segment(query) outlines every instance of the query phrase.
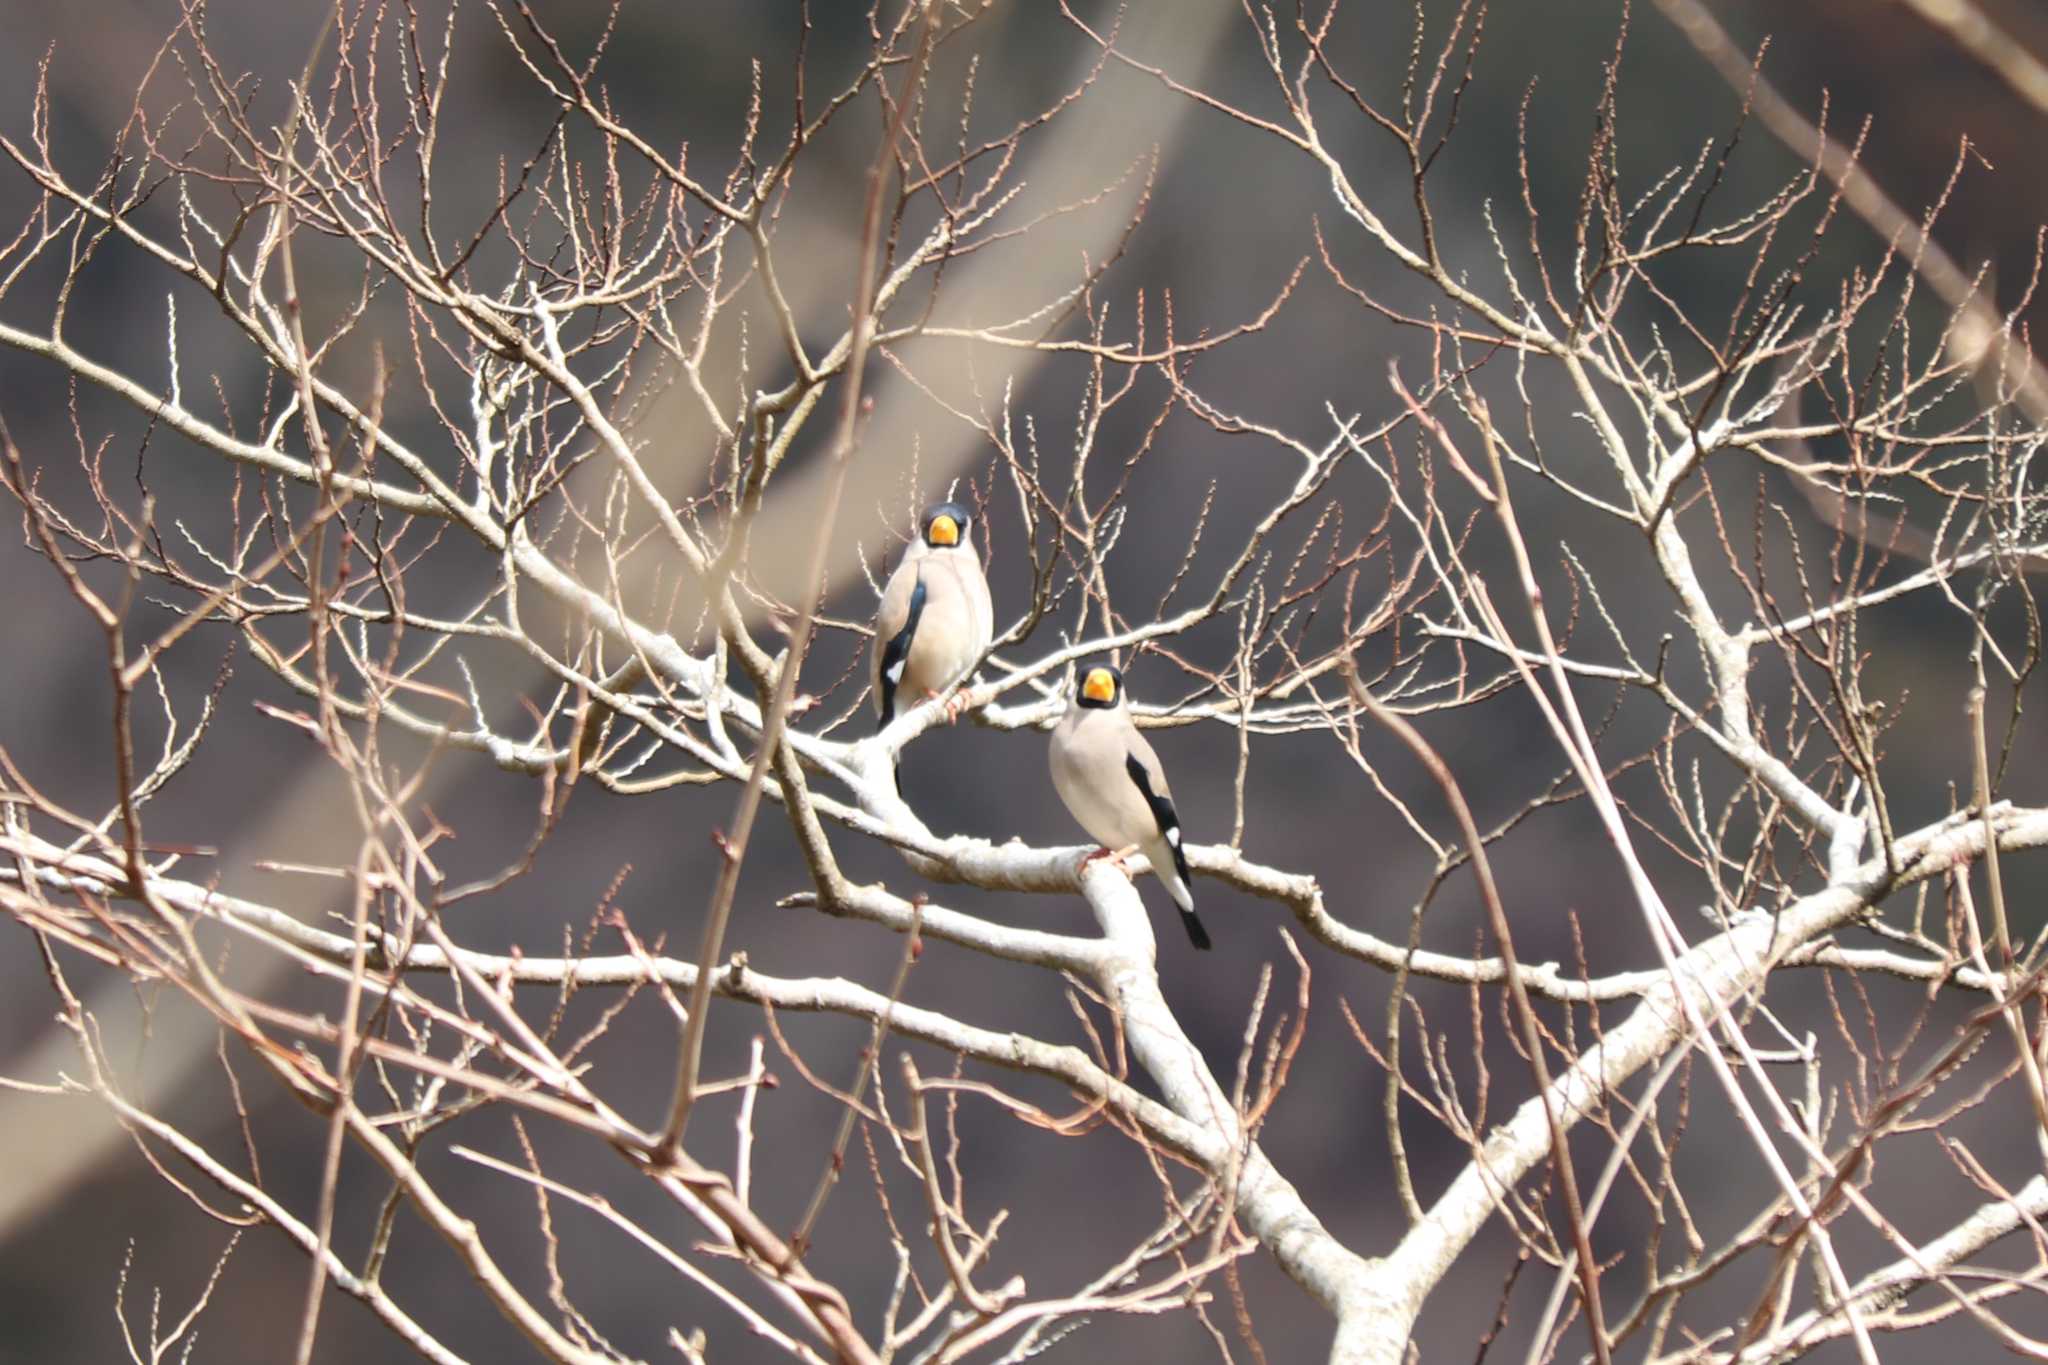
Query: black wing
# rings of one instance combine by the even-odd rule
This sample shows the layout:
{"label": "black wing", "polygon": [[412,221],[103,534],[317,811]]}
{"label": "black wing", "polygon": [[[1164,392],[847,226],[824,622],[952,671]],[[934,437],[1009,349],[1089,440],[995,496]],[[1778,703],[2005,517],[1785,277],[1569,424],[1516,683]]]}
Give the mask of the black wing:
{"label": "black wing", "polygon": [[907,664],[908,656],[926,599],[926,588],[920,573],[913,588],[904,625],[885,645],[880,669],[881,713],[877,728],[883,728],[894,716],[894,696]]}
{"label": "black wing", "polygon": [[[1126,754],[1126,769],[1151,810],[1160,831],[1166,840],[1182,884],[1191,890],[1193,883],[1182,847],[1180,824],[1176,811],[1169,797],[1153,792],[1147,770],[1134,754]],[[1184,925],[1194,946],[1201,950],[1209,949],[1212,942],[1192,910],[1182,908],[1181,913]]]}

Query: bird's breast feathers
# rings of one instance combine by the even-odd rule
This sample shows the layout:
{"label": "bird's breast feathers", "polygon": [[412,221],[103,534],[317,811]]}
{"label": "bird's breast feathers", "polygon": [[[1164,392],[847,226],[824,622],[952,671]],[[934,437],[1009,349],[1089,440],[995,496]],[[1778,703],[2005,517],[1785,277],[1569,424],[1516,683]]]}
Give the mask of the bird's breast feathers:
{"label": "bird's breast feathers", "polygon": [[912,671],[929,688],[939,691],[964,677],[986,649],[989,640],[966,579],[973,571],[947,555],[931,555],[922,564],[922,574],[929,592],[925,615],[912,645]]}
{"label": "bird's breast feathers", "polygon": [[1083,713],[1078,721],[1055,732],[1050,765],[1054,785],[1077,822],[1097,842],[1112,848],[1144,842],[1158,835],[1145,804],[1125,769],[1126,747],[1108,725],[1099,728],[1089,723],[1110,718],[1106,712]]}

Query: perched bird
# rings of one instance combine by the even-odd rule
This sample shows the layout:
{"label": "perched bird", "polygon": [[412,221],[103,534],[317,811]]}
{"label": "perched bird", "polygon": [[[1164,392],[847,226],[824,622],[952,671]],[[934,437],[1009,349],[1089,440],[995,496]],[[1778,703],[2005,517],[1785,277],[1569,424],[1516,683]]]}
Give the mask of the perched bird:
{"label": "perched bird", "polygon": [[1053,784],[1075,820],[1104,848],[1090,858],[1106,856],[1118,862],[1132,851],[1142,851],[1178,906],[1188,936],[1196,949],[1208,950],[1212,943],[1195,913],[1180,825],[1160,761],[1134,724],[1127,708],[1121,671],[1106,663],[1092,663],[1081,669],[1073,702],[1051,736],[1049,759]]}
{"label": "perched bird", "polygon": [[988,649],[993,636],[992,600],[982,566],[969,540],[974,518],[966,507],[950,501],[937,504],[923,514],[919,537],[909,546],[886,585],[876,619],[873,644],[872,683],[880,729],[913,703],[938,695],[967,676]]}

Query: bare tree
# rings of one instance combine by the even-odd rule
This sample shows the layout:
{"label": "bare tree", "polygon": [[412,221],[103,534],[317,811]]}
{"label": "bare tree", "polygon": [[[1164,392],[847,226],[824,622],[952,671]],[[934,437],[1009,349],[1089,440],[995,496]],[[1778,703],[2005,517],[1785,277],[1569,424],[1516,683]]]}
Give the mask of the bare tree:
{"label": "bare tree", "polygon": [[[2039,1357],[2048,1178],[1985,1133],[2046,1131],[2040,941],[2008,897],[1999,857],[2048,843],[2048,810],[2004,801],[2039,647],[2041,387],[2018,318],[1933,244],[1941,203],[1890,224],[1855,152],[1748,72],[1741,123],[1646,176],[1626,156],[1620,25],[1576,185],[1501,184],[1477,222],[1449,222],[1435,179],[1451,144],[1528,137],[1469,116],[1473,91],[1525,79],[1482,48],[1483,6],[1417,12],[1391,83],[1353,60],[1389,19],[1320,5],[1222,16],[1268,77],[1260,90],[1217,89],[1120,36],[1121,15],[1059,6],[1077,77],[1013,117],[984,4],[879,5],[852,67],[826,75],[805,7],[722,127],[654,132],[613,102],[614,33],[502,0],[473,13],[351,0],[330,12],[302,69],[264,85],[223,60],[202,0],[188,0],[96,171],[67,164],[45,82],[2,148],[34,204],[0,247],[0,340],[67,386],[73,446],[4,442],[22,537],[104,645],[107,761],[77,809],[0,734],[0,900],[39,956],[71,1060],[14,1098],[93,1097],[176,1189],[237,1231],[186,1317],[127,1338],[137,1361],[184,1351],[235,1247],[289,1243],[308,1267],[290,1349],[312,1359],[331,1292],[353,1297],[422,1358],[468,1358],[386,1259],[420,1224],[441,1237],[476,1294],[550,1361],[631,1360],[645,1328],[578,1307],[593,1278],[558,1227],[582,1219],[675,1281],[657,1329],[684,1359],[1014,1360],[1087,1346],[1089,1323],[1191,1316],[1216,1357],[1255,1360],[1303,1293],[1327,1313],[1333,1362],[1394,1361],[1453,1272],[1499,1285],[1492,1313],[1454,1327],[1482,1357],[1510,1325],[1528,1360],[1767,1361],[1931,1331]],[[1235,766],[1175,774],[1226,795],[1233,827],[1185,849],[1198,884],[1292,920],[1211,919],[1223,953],[1262,961],[1233,1056],[1203,1048],[1167,996],[1181,948],[1156,944],[1141,861],[959,835],[892,776],[954,712],[1033,774],[1078,660],[1106,652],[1133,670],[1141,726],[1225,736]],[[1299,226],[1305,254],[1241,317],[1137,282],[1162,151],[1103,165],[1115,122],[1252,140],[1321,196],[1267,206]],[[997,641],[976,676],[868,735],[864,667],[874,590],[921,501],[953,489],[996,528]],[[217,850],[158,835],[197,763],[280,728],[311,741],[347,794],[349,857],[286,821],[257,855],[304,895],[242,896]],[[629,913],[618,886],[570,890],[554,951],[506,950],[495,928],[560,841],[570,804],[634,800],[719,848],[718,876]],[[1274,320],[1305,296],[1360,328],[1359,386],[1312,411],[1248,406],[1230,375],[1288,363]],[[1001,1209],[975,1191],[1034,1130],[1153,1182],[1151,1219],[1114,1223],[1055,1188]],[[893,970],[810,976],[736,947],[771,902],[890,941]],[[487,767],[524,780],[530,819],[496,866],[465,872],[436,804],[449,776]],[[544,113],[481,174],[448,110],[481,53],[499,54]],[[79,300],[134,272],[165,300],[146,370],[77,342]],[[1320,977],[1356,1043],[1344,1072],[1379,1122],[1290,1085]],[[1320,775],[1301,866],[1260,853],[1262,793],[1307,764]],[[1537,737],[1549,775],[1523,788],[1454,738],[1504,708]],[[791,1075],[838,1115],[770,1176],[754,1154]],[[1886,750],[1901,723],[1940,729],[1959,758],[1942,795],[1900,780]],[[1062,1265],[1019,1274],[998,1234],[1032,1222],[1071,1229]],[[1959,622],[1939,695],[1906,693],[1928,613]],[[1752,110],[1801,164],[1761,192],[1739,159]],[[1351,1153],[1347,1186],[1290,1181],[1276,1139]],[[1171,502],[1188,432],[1232,451],[1230,476]],[[1932,1230],[1898,1214],[1931,1163],[1969,1191]],[[1421,849],[1419,885],[1360,877],[1359,838]],[[1660,0],[1736,78],[1747,63],[1688,0]],[[154,1046],[134,1067],[115,1003],[139,991]],[[598,1062],[649,1020],[667,1029],[630,1072]],[[997,1003],[1033,991],[1066,1010],[1020,1032]],[[520,1198],[516,1224],[463,1203],[480,1176]],[[311,1192],[264,1171],[290,1147],[319,1153]],[[174,1118],[165,1087],[191,1085],[223,1122]],[[1082,898],[1090,932],[1015,921]],[[303,1108],[282,1130],[251,1122],[267,1087]],[[1360,1201],[1388,1210],[1379,1245],[1342,1231]],[[841,1183],[866,1186],[874,1217],[832,1219]],[[754,856],[785,820],[801,866]],[[1246,1267],[1269,1259],[1298,1289],[1262,1289]],[[1134,574],[1132,543],[1173,556]]]}

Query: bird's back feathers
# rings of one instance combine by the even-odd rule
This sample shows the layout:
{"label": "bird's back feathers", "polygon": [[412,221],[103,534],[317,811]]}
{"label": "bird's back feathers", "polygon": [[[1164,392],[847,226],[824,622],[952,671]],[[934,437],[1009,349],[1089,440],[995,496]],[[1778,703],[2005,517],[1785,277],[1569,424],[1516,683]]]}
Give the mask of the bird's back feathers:
{"label": "bird's back feathers", "polygon": [[[901,627],[888,636],[876,658],[873,672],[878,706],[878,727],[886,724],[895,716],[895,697],[906,670],[910,651],[928,596],[922,575],[917,573],[912,584]],[[878,616],[877,638],[887,626]]]}

